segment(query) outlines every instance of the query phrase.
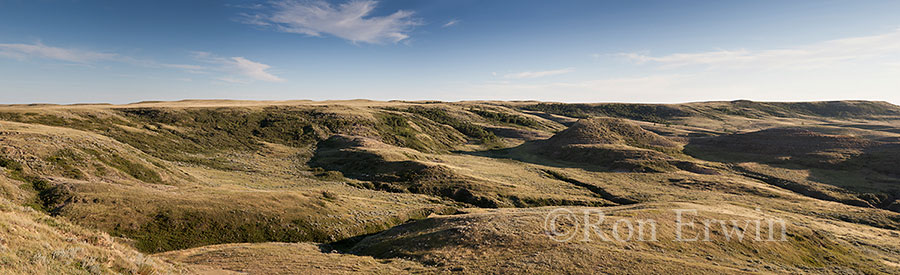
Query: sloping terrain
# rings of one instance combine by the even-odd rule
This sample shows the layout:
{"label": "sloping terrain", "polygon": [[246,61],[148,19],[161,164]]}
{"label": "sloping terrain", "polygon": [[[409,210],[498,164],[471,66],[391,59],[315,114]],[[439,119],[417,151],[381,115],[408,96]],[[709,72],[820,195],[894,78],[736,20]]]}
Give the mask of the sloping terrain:
{"label": "sloping terrain", "polygon": [[[711,227],[709,240],[701,243],[678,241],[673,209],[696,209],[699,217],[731,221],[764,220],[766,213],[734,206],[714,207],[692,204],[644,204],[633,206],[602,208],[605,222],[589,229],[566,222],[561,223],[557,238],[573,237],[579,245],[560,243],[551,238],[545,226],[546,218],[554,209],[546,208],[485,210],[449,217],[439,217],[400,226],[363,240],[350,249],[352,253],[380,258],[411,258],[445,270],[459,270],[474,274],[509,272],[516,273],[612,273],[623,274],[676,272],[687,269],[695,273],[711,274],[764,272],[785,273],[839,273],[845,270],[853,270],[870,274],[882,274],[897,271],[880,265],[877,261],[833,238],[829,232],[811,230],[797,225],[806,221],[792,220],[784,241],[767,241],[769,231],[782,232],[780,227],[762,227],[760,241],[756,240],[756,232],[751,227],[740,233],[725,230],[718,223]],[[639,220],[655,221],[655,236],[650,225],[628,234],[623,230],[617,232],[612,229],[625,223],[620,220],[632,222],[632,226],[637,226]],[[683,230],[684,239],[702,238],[706,231],[702,225]],[[593,208],[572,208],[576,220]],[[739,241],[735,234],[745,234]]]}
{"label": "sloping terrain", "polygon": [[[0,200],[0,273],[7,274],[91,274],[114,273],[137,274],[172,273],[187,273],[216,270],[209,268],[193,268],[183,264],[175,265],[141,253],[128,245],[105,233],[83,228],[61,219],[55,218],[26,206],[22,206],[24,194],[6,194]],[[0,185],[5,190],[15,190],[18,181],[0,175]]]}
{"label": "sloping terrain", "polygon": [[[841,202],[858,206],[883,208],[895,211],[900,210],[900,178],[896,178],[898,172],[897,149],[900,143],[889,139],[868,139],[853,135],[824,133],[818,128],[774,128],[753,132],[698,139],[690,144],[689,148],[695,155],[718,161],[747,162],[761,163],[762,165],[739,165],[734,167],[746,175],[816,198]],[[765,166],[775,166],[765,169],[761,169]]]}
{"label": "sloping terrain", "polygon": [[[183,101],[108,105],[0,105],[0,194],[7,226],[0,228],[0,250],[4,272],[119,273],[194,273],[211,272],[288,273],[482,273],[525,272],[614,273],[671,272],[687,270],[693,273],[900,273],[900,174],[896,169],[900,154],[900,107],[885,103],[857,101],[796,103],[734,101],[663,105],[641,104],[574,104],[525,102],[215,101]],[[553,241],[543,220],[560,206],[573,211],[603,211],[609,218],[651,218],[659,222],[660,242]],[[705,217],[725,220],[775,217],[787,220],[786,242],[735,241],[722,239],[722,230],[709,242],[672,242],[674,209],[696,209]]]}
{"label": "sloping terrain", "polygon": [[654,133],[643,129],[635,124],[618,119],[606,118],[581,119],[568,128],[545,140],[536,142],[526,149],[547,158],[577,163],[601,166],[614,170],[622,170],[642,172],[663,171],[669,171],[676,168],[668,162],[676,160],[670,155],[678,154],[681,149],[678,144]]}
{"label": "sloping terrain", "polygon": [[[316,152],[309,162],[311,166],[329,170],[342,172],[339,174],[362,181],[357,186],[397,193],[417,193],[446,198],[464,204],[490,208],[519,206],[564,205],[610,205],[614,203],[590,192],[558,180],[546,171],[531,167],[523,167],[491,159],[472,156],[455,156],[430,154],[390,145],[368,138],[336,135],[318,144]],[[504,177],[508,179],[499,183],[497,177]],[[518,176],[521,180],[511,180]]]}
{"label": "sloping terrain", "polygon": [[198,265],[208,265],[220,267],[225,271],[232,271],[238,274],[291,274],[306,273],[314,271],[318,273],[331,274],[361,273],[366,274],[422,274],[438,272],[438,269],[413,261],[401,259],[377,259],[366,256],[359,256],[327,251],[322,251],[322,246],[311,243],[260,243],[258,244],[230,244],[207,246],[163,253],[157,256],[170,260]]}

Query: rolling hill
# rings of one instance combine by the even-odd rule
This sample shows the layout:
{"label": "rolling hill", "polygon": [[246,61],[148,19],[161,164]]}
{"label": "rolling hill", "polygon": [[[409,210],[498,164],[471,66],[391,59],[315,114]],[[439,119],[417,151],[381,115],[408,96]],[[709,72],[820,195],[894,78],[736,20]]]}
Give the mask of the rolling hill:
{"label": "rolling hill", "polygon": [[[854,101],[784,103],[740,101],[658,105],[614,103],[578,104],[540,102],[272,101],[191,100],[175,102],[145,102],[121,105],[0,105],[0,273],[300,273],[319,272],[342,273],[656,273],[682,271],[693,273],[835,273],[900,274],[900,107],[882,102]],[[604,211],[608,220],[635,218],[657,220],[660,242],[589,241],[556,242],[544,219],[560,208],[576,211]],[[710,241],[675,242],[674,210],[694,208],[700,216],[722,220],[750,220],[776,217],[786,221],[784,241],[723,240],[724,227],[714,227]],[[588,235],[572,223],[558,225]],[[610,231],[612,222],[596,229]]]}

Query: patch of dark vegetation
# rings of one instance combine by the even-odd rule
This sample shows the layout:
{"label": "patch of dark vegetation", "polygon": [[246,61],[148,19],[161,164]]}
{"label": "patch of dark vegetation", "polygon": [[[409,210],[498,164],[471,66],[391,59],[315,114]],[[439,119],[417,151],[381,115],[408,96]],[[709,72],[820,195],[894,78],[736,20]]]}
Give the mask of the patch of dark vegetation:
{"label": "patch of dark vegetation", "polygon": [[437,123],[450,126],[463,134],[484,144],[490,144],[499,140],[492,132],[485,129],[485,128],[457,118],[451,115],[445,110],[438,108],[430,108],[418,106],[413,106],[402,111],[416,114]]}
{"label": "patch of dark vegetation", "polygon": [[692,112],[685,110],[680,107],[668,105],[638,104],[615,103],[595,104],[575,104],[553,103],[539,103],[534,105],[527,105],[522,108],[526,110],[537,111],[576,118],[586,118],[594,116],[602,116],[622,118],[659,123],[670,123],[673,119],[692,115]]}
{"label": "patch of dark vegetation", "polygon": [[178,122],[181,118],[173,112],[169,112],[165,110],[157,108],[128,108],[124,109],[120,109],[119,111],[127,116],[138,117],[142,118],[159,123],[174,124]]}
{"label": "patch of dark vegetation", "polygon": [[139,163],[133,162],[114,153],[103,153],[94,150],[86,149],[85,151],[93,156],[105,164],[133,177],[138,180],[149,183],[162,183],[162,178],[157,172]]}
{"label": "patch of dark vegetation", "polygon": [[56,152],[44,160],[52,164],[57,168],[60,169],[63,177],[74,179],[85,179],[84,173],[76,167],[76,164],[83,163],[85,160],[80,157],[72,149],[63,149]]}
{"label": "patch of dark vegetation", "polygon": [[[310,107],[282,106],[271,106],[260,109],[235,108],[189,108],[185,109],[165,108],[121,108],[112,110],[116,115],[99,116],[91,113],[81,113],[73,112],[74,116],[63,117],[49,114],[44,114],[28,116],[17,113],[0,113],[0,119],[78,129],[97,133],[127,144],[158,158],[166,160],[201,165],[224,170],[243,170],[230,162],[202,156],[223,152],[236,151],[253,151],[262,149],[261,141],[298,147],[308,146],[336,132],[352,132],[360,128],[372,128],[371,122],[323,112],[319,109]],[[126,129],[122,126],[144,130],[138,131]]]}
{"label": "patch of dark vegetation", "polygon": [[13,112],[0,112],[0,120],[11,121],[21,121],[23,117],[27,115],[25,114]]}
{"label": "patch of dark vegetation", "polygon": [[[299,216],[287,217],[241,209],[209,209],[205,210],[181,207],[171,207],[158,210],[151,216],[151,220],[135,228],[117,224],[110,233],[116,236],[125,236],[136,241],[134,245],[138,250],[148,253],[155,253],[223,243],[293,242],[310,242],[333,243],[352,239],[357,236],[370,235],[409,221],[423,219],[432,213],[445,214],[452,213],[453,209],[445,207],[439,208],[425,208],[414,210],[402,215],[390,216],[376,222],[358,225],[354,227],[346,227],[347,221],[331,218],[316,218]],[[337,195],[329,192],[323,192],[323,200],[334,201],[338,199]]]}
{"label": "patch of dark vegetation", "polygon": [[[316,120],[329,121],[325,126],[340,127],[348,124],[338,118],[332,118],[327,114],[309,110],[274,106],[258,111],[236,108],[196,108],[181,110],[139,108],[121,110],[125,115],[150,124],[155,132],[167,134],[189,142],[196,147],[194,151],[212,148],[243,150],[255,150],[261,147],[260,141],[264,141],[292,146],[304,145],[315,141],[318,135],[312,121]],[[192,131],[178,131],[177,128],[189,129]],[[171,129],[165,125],[176,126]]]}
{"label": "patch of dark vegetation", "polygon": [[0,167],[4,168],[7,172],[9,174],[10,178],[21,181],[25,181],[24,169],[22,165],[16,161],[8,158],[4,156],[0,155]]}
{"label": "patch of dark vegetation", "polygon": [[39,211],[42,211],[55,216],[67,200],[71,199],[71,191],[66,185],[54,185],[45,179],[25,172],[23,166],[17,162],[4,156],[0,156],[0,167],[7,169],[10,178],[23,182],[19,188],[34,195],[33,199],[24,203],[27,206]]}
{"label": "patch of dark vegetation", "polygon": [[900,116],[900,107],[884,102],[862,101],[838,101],[816,102],[798,102],[794,103],[780,102],[756,102],[744,100],[731,101],[732,110],[744,116],[749,116],[752,114],[761,112],[764,114],[779,117],[797,117],[802,115],[811,116],[842,118],[867,118],[885,116]]}
{"label": "patch of dark vegetation", "polygon": [[590,106],[586,104],[574,104],[552,103],[540,103],[538,104],[523,107],[524,110],[538,111],[558,115],[570,117],[575,118],[587,118],[592,115],[586,110],[590,109]]}
{"label": "patch of dark vegetation", "polygon": [[474,108],[468,109],[468,111],[476,114],[490,121],[502,123],[522,126],[532,128],[539,128],[541,125],[535,120],[528,117],[519,115],[500,112],[491,111],[484,109]]}
{"label": "patch of dark vegetation", "polygon": [[71,202],[73,197],[71,188],[67,185],[63,184],[51,184],[48,180],[33,176],[26,177],[26,179],[37,193],[36,200],[35,202],[37,207],[36,209],[46,212],[51,215],[56,216],[67,203]]}
{"label": "patch of dark vegetation", "polygon": [[378,123],[375,128],[383,138],[384,142],[425,152],[428,152],[440,147],[432,142],[428,142],[421,140],[418,136],[419,132],[412,128],[407,118],[401,115],[392,113],[380,113],[376,115]]}
{"label": "patch of dark vegetation", "polygon": [[152,221],[146,223],[137,230],[117,228],[113,230],[112,235],[127,236],[136,240],[135,247],[141,251],[150,252],[161,252],[222,243],[279,241],[284,242],[319,241],[331,241],[329,233],[305,220],[298,220],[282,221],[286,224],[280,224],[271,217],[257,213],[233,210],[231,214],[213,214],[206,212],[180,209],[176,210],[162,210],[153,215]]}

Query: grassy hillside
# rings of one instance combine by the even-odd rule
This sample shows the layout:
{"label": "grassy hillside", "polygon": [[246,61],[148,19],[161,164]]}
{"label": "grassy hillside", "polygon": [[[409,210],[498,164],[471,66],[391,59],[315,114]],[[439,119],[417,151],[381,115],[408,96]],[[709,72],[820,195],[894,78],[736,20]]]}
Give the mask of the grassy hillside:
{"label": "grassy hillside", "polygon": [[[21,194],[7,194],[0,199],[0,273],[7,274],[110,274],[115,273],[134,274],[189,273],[207,269],[198,269],[182,264],[174,265],[159,258],[140,253],[126,243],[105,233],[87,229],[62,219],[56,218],[22,205],[27,199]],[[18,182],[5,176],[0,176],[0,185],[5,190],[15,190]]]}
{"label": "grassy hillside", "polygon": [[[0,229],[0,259],[11,272],[113,273],[235,271],[274,273],[290,270],[300,273],[329,267],[339,272],[399,273],[602,272],[615,273],[689,271],[696,273],[900,273],[900,159],[900,107],[885,103],[860,101],[785,103],[739,101],[678,104],[573,104],[530,102],[408,102],[341,101],[319,102],[182,101],[108,105],[0,105],[0,196],[9,226]],[[672,209],[687,207],[721,219],[760,217],[760,211],[790,220],[790,241],[774,243],[732,242],[719,239],[701,243],[660,243],[552,242],[542,228],[541,219],[557,207],[602,210],[616,217],[647,217],[670,222]],[[102,238],[111,244],[98,244],[90,238]],[[671,226],[659,232],[672,235]]]}
{"label": "grassy hillside", "polygon": [[[846,268],[869,274],[885,274],[897,271],[883,265],[840,242],[833,240],[828,232],[819,232],[797,226],[787,228],[788,236],[784,242],[755,241],[751,235],[740,241],[726,241],[722,230],[711,233],[710,241],[698,243],[677,241],[671,209],[698,209],[700,216],[725,220],[762,219],[755,211],[733,206],[709,206],[690,204],[647,204],[639,206],[603,208],[606,219],[653,219],[658,223],[656,241],[650,241],[650,230],[644,230],[647,241],[615,241],[611,222],[597,228],[611,241],[605,241],[595,233],[587,233],[591,238],[583,239],[585,229],[573,226],[569,228],[578,239],[578,245],[562,245],[548,237],[543,225],[552,208],[478,210],[462,215],[433,218],[404,225],[364,239],[350,249],[351,253],[379,258],[410,258],[447,270],[460,270],[475,274],[504,272],[523,273],[565,272],[576,273],[606,272],[627,274],[676,272],[687,269],[695,273],[709,274],[769,272],[776,273],[836,273]],[[684,236],[702,236],[702,230],[684,231]],[[593,209],[572,208],[577,212]]]}

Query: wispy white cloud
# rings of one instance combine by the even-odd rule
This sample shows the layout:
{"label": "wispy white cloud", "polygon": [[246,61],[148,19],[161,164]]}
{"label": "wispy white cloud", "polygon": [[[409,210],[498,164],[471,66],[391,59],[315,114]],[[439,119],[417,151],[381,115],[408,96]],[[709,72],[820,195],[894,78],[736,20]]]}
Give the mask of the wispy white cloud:
{"label": "wispy white cloud", "polygon": [[194,60],[203,64],[177,64],[161,63],[153,60],[136,58],[115,53],[98,52],[49,46],[39,42],[32,44],[0,44],[0,57],[4,57],[22,60],[36,58],[73,63],[80,65],[91,65],[99,62],[108,61],[122,63],[140,67],[175,69],[197,74],[211,74],[216,73],[225,75],[216,79],[226,78],[239,81],[223,81],[235,83],[248,83],[254,80],[277,82],[285,81],[283,79],[270,73],[271,66],[266,64],[253,61],[243,57],[232,57],[228,58],[216,56],[206,52],[195,52],[193,56]]}
{"label": "wispy white cloud", "polygon": [[252,80],[256,80],[272,82],[281,82],[285,80],[267,71],[272,67],[269,65],[252,61],[242,57],[229,57],[231,58],[220,57],[207,52],[194,52],[193,54],[195,59],[201,62],[209,64],[213,66],[203,67],[203,70],[212,70],[222,72],[229,75],[217,78],[223,81],[233,83],[248,83]]}
{"label": "wispy white cloud", "polygon": [[125,59],[121,56],[113,53],[106,53],[82,50],[55,47],[47,46],[39,42],[32,44],[0,44],[0,56],[18,59],[38,58],[77,63],[90,63],[99,61],[118,60]]}
{"label": "wispy white cloud", "polygon": [[233,57],[229,60],[233,61],[231,63],[237,70],[241,74],[250,78],[258,80],[274,82],[280,82],[284,80],[266,71],[272,67],[262,63],[251,61],[245,58],[241,57]]}
{"label": "wispy white cloud", "polygon": [[208,69],[208,67],[199,65],[185,64],[161,64],[158,66],[169,68],[180,69],[188,71],[197,72],[201,72]]}
{"label": "wispy white cloud", "polygon": [[229,83],[236,84],[248,84],[252,81],[249,81],[245,79],[240,79],[229,77],[220,77],[215,79],[218,80]]}
{"label": "wispy white cloud", "polygon": [[457,94],[479,99],[487,90],[497,99],[517,100],[528,99],[555,101],[584,102],[637,102],[656,103],[746,99],[772,101],[801,101],[857,99],[866,100],[883,100],[896,103],[900,101],[896,91],[900,90],[900,81],[897,77],[900,69],[885,69],[886,67],[852,67],[824,70],[797,71],[792,73],[781,71],[770,73],[725,72],[716,70],[693,73],[666,73],[578,80],[562,82],[524,83],[510,82],[489,82],[477,84],[464,88]]}
{"label": "wispy white cloud", "polygon": [[564,68],[564,69],[541,71],[528,71],[524,72],[512,73],[504,75],[504,78],[517,79],[533,78],[537,78],[564,74],[573,72],[576,70],[573,68]]}
{"label": "wispy white cloud", "polygon": [[673,92],[672,88],[677,88],[681,91],[682,86],[694,77],[690,75],[672,75],[658,75],[627,77],[606,78],[560,82],[526,83],[511,81],[498,81],[476,84],[463,89],[460,93],[475,98],[486,91],[490,91],[491,95],[499,99],[510,100],[533,100],[583,102],[623,101],[637,101],[646,102],[656,100],[664,101],[671,99],[659,96],[666,92]]}
{"label": "wispy white cloud", "polygon": [[252,4],[225,4],[226,7],[238,8],[245,9],[262,9],[266,7],[262,4],[258,3],[254,3]]}
{"label": "wispy white cloud", "polygon": [[451,19],[441,27],[445,28],[457,25],[460,21],[461,20],[456,19]]}
{"label": "wispy white cloud", "polygon": [[371,14],[377,5],[377,1],[365,0],[352,0],[342,4],[335,5],[322,1],[288,1],[274,2],[268,12],[252,14],[242,14],[244,23],[270,27],[280,31],[314,36],[331,35],[354,42],[362,42],[374,44],[383,44],[389,42],[397,43],[409,38],[409,32],[416,26],[421,24],[420,20],[414,18],[411,11],[399,10],[389,15],[383,16],[372,16]]}
{"label": "wispy white cloud", "polygon": [[653,64],[658,65],[662,68],[675,68],[689,66],[706,66],[717,69],[728,68],[791,68],[800,69],[819,68],[837,65],[843,62],[856,62],[866,60],[874,60],[886,56],[900,54],[900,29],[884,34],[839,39],[799,46],[778,49],[760,50],[754,51],[745,49],[727,50],[720,50],[692,53],[677,53],[660,56],[636,53],[620,53],[619,55],[639,64]]}
{"label": "wispy white cloud", "polygon": [[[693,76],[690,75],[682,75],[672,74],[670,75],[659,75],[632,77],[609,78],[567,82],[531,83],[527,84],[504,81],[490,82],[474,86],[482,89],[496,91],[530,91],[534,92],[567,90],[593,92],[602,91],[637,92],[646,91],[654,91]],[[556,93],[547,95],[548,98],[556,95]]]}
{"label": "wispy white cloud", "polygon": [[[495,81],[476,84],[461,90],[474,98],[488,90],[501,99],[522,99],[559,100],[589,102],[606,101],[633,102],[674,102],[745,99],[781,101],[788,100],[798,101],[854,99],[881,100],[900,102],[897,92],[900,88],[900,29],[882,34],[836,39],[803,45],[756,50],[741,49],[662,55],[652,55],[643,53],[593,54],[592,58],[623,56],[633,66],[614,64],[620,73],[616,76],[575,79],[568,81]],[[506,75],[511,78],[541,75],[538,71]]]}

